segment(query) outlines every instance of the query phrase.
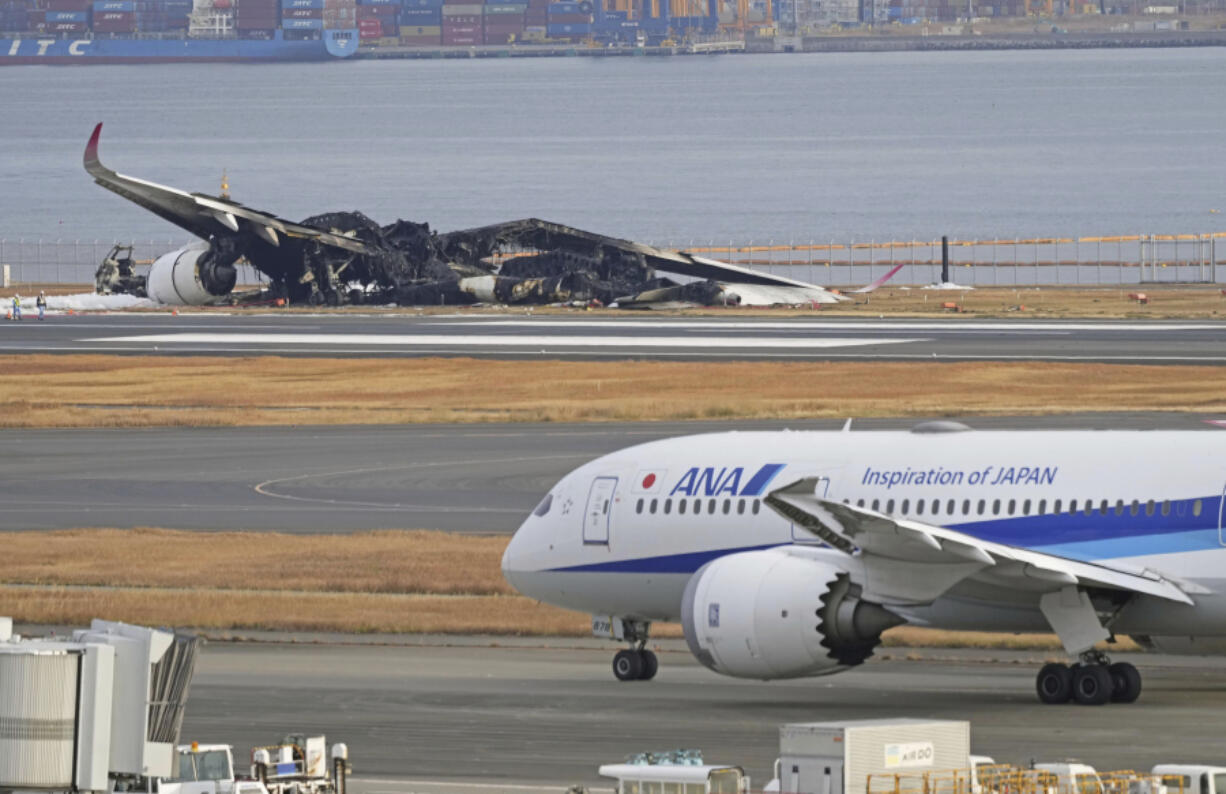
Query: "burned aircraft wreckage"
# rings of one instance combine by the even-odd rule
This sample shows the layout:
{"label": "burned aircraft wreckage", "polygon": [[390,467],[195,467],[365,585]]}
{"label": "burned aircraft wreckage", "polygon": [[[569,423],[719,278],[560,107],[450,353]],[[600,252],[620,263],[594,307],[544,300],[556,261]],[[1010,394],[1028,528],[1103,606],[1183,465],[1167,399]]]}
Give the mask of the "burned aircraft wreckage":
{"label": "burned aircraft wreckage", "polygon": [[[116,173],[98,159],[99,123],[85,150],[84,165],[96,182],[202,239],[156,258],[146,276],[133,275],[131,261],[108,258],[98,272],[98,290],[144,294],[162,303],[192,305],[225,302],[234,294],[239,262],[246,261],[269,279],[262,298],[285,298],[290,304],[333,305],[362,303],[412,305],[589,303],[597,302],[632,308],[671,305],[756,305],[836,302],[840,296],[821,287],[677,251],[663,250],[534,218],[439,234],[424,224],[401,220],[383,227],[357,211],[317,215],[295,223],[218,196],[186,192]],[[657,270],[693,279],[684,284],[658,275]]]}

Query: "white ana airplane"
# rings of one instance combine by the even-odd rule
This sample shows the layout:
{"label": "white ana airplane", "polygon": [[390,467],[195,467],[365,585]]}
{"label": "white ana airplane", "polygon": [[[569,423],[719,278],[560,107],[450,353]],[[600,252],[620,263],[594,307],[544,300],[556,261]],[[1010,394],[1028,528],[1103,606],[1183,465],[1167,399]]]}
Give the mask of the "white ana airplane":
{"label": "white ana airplane", "polygon": [[831,674],[858,665],[871,656],[884,630],[903,623],[948,629],[1001,632],[1055,632],[1078,665],[1046,664],[1037,674],[1036,691],[1043,702],[1132,702],[1141,692],[1141,678],[1134,665],[1112,662],[1094,645],[1119,633],[1168,652],[1209,653],[1226,650],[1226,530],[1223,525],[1226,438],[1212,431],[1094,431],[972,432],[956,422],[932,422],[901,432],[799,431],[718,433],[655,441],[606,455],[571,472],[557,483],[513,537],[501,562],[505,576],[517,590],[538,600],[593,614],[593,630],[631,643],[613,659],[614,674],[621,680],[651,679],[658,663],[645,646],[652,621],[680,621],[693,656],[718,674],[762,680]]}

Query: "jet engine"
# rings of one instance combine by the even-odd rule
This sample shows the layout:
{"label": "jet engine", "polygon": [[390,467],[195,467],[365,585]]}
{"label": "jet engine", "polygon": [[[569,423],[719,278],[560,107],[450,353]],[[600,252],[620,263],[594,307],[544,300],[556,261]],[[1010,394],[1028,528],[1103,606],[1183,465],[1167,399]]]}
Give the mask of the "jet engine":
{"label": "jet engine", "polygon": [[158,257],[151,266],[146,283],[146,294],[153,300],[166,305],[203,305],[229,294],[237,283],[237,270],[234,263],[239,255],[229,244],[218,245],[202,241],[193,243]]}
{"label": "jet engine", "polygon": [[860,589],[837,561],[793,554],[783,548],[730,554],[707,563],[692,576],[685,590],[682,605],[682,621],[686,640],[693,655],[709,669],[729,676],[767,680],[831,674],[861,663],[871,656],[883,630],[906,621],[880,606],[860,599]]}

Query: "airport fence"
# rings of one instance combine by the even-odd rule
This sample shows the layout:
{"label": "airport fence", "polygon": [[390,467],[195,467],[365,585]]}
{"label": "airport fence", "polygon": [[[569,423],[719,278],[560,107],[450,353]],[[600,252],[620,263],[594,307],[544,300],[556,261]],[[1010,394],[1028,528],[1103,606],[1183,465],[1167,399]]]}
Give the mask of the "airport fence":
{"label": "airport fence", "polygon": [[[1216,283],[1226,279],[1226,232],[1194,235],[1139,235],[1110,237],[948,240],[951,281],[977,287],[1039,285],[1076,286],[1175,283]],[[890,283],[900,285],[922,285],[940,282],[942,269],[942,241],[773,241],[724,244],[692,240],[658,242],[656,247],[678,249],[815,284],[840,286],[866,284],[902,265]],[[7,266],[11,285],[39,283],[93,284],[95,270],[118,241],[46,240],[0,239],[0,266]],[[128,241],[137,262],[150,263],[158,256],[185,245],[189,240]],[[263,278],[253,267],[241,266],[238,281],[246,285],[260,284]]]}

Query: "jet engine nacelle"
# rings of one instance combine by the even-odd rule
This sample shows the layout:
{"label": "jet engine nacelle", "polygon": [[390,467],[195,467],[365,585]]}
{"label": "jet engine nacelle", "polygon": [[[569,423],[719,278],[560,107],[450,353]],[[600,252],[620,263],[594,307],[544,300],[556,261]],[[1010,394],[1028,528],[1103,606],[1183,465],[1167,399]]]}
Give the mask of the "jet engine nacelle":
{"label": "jet engine nacelle", "polygon": [[232,261],[224,261],[227,257],[219,257],[213,246],[207,242],[202,241],[189,244],[177,250],[159,256],[151,266],[146,283],[146,293],[152,299],[160,303],[170,305],[204,305],[228,294],[233,290],[237,280],[237,271]]}
{"label": "jet engine nacelle", "polygon": [[682,620],[686,640],[693,655],[708,668],[725,675],[766,680],[830,674],[861,663],[871,655],[884,629],[905,622],[880,606],[861,600],[849,573],[833,561],[791,554],[785,548],[732,554],[710,562],[696,572],[687,585],[682,602]]}

